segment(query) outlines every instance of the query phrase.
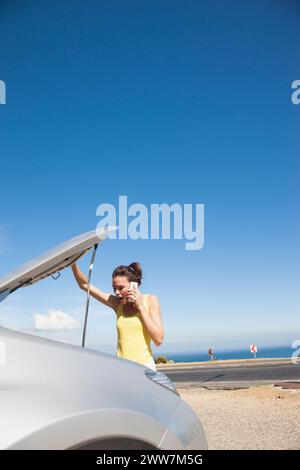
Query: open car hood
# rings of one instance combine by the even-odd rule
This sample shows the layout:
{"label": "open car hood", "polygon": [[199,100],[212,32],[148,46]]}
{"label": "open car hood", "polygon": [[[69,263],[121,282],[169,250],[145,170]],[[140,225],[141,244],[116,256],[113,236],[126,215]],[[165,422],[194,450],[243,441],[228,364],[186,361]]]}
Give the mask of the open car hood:
{"label": "open car hood", "polygon": [[0,302],[11,293],[20,287],[27,286],[56,273],[69,266],[83,256],[92,248],[103,241],[107,237],[107,233],[116,230],[116,227],[108,227],[100,230],[94,230],[75,237],[55,247],[3,277],[0,280]]}

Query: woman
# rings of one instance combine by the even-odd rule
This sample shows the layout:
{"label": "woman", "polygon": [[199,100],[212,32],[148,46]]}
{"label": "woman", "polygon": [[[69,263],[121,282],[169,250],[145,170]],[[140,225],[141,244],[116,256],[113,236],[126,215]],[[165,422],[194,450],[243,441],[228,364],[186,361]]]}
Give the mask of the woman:
{"label": "woman", "polygon": [[[160,306],[158,298],[152,294],[141,294],[138,288],[130,289],[130,282],[136,282],[140,287],[142,276],[142,270],[139,263],[134,262],[127,266],[121,265],[112,272],[112,285],[115,295],[106,293],[90,284],[90,294],[100,302],[110,307],[115,311],[118,337],[117,356],[137,362],[155,370],[157,369],[152,355],[151,340],[158,346],[162,344],[164,332],[160,310]],[[88,281],[75,262],[72,266],[73,273],[80,288],[86,291],[88,286]]]}

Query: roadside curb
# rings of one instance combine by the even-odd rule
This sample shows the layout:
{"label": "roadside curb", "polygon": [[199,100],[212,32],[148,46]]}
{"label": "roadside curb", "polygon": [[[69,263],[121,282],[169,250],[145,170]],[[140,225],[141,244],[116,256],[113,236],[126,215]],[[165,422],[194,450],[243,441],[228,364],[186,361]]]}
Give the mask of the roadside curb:
{"label": "roadside curb", "polygon": [[194,369],[214,369],[230,367],[245,367],[262,366],[271,365],[269,366],[278,365],[286,365],[291,364],[291,359],[277,359],[275,360],[253,360],[231,361],[226,361],[211,363],[196,362],[190,363],[159,364],[157,366],[157,370],[161,371],[165,371]]}

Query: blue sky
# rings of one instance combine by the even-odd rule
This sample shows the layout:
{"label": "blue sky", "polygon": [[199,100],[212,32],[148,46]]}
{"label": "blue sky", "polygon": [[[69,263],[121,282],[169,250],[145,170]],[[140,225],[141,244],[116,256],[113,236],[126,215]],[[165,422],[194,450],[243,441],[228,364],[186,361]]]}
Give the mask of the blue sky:
{"label": "blue sky", "polygon": [[[93,282],[101,288],[110,289],[114,266],[139,259],[145,270],[143,291],[156,293],[160,298],[166,333],[165,343],[158,351],[204,350],[208,347],[248,347],[249,341],[263,345],[288,344],[299,337],[299,142],[300,107],[291,103],[291,82],[300,78],[299,31],[300,8],[296,1],[267,1],[237,2],[172,1],[161,2],[72,0],[31,2],[3,1],[0,8],[0,34],[1,50],[0,79],[6,82],[8,104],[0,106],[1,167],[0,276],[66,239],[94,228],[97,224],[96,209],[100,203],[117,204],[119,195],[128,195],[128,203],[201,203],[205,204],[205,245],[201,251],[185,251],[183,240],[108,240],[98,254]],[[62,311],[82,322],[84,298],[67,269],[58,280],[48,279],[28,289],[19,290],[0,305],[0,324],[34,333],[33,314],[47,314],[50,309]],[[88,346],[114,352],[116,339],[114,313],[93,301],[88,334]],[[42,333],[78,344],[82,331],[78,330]]]}

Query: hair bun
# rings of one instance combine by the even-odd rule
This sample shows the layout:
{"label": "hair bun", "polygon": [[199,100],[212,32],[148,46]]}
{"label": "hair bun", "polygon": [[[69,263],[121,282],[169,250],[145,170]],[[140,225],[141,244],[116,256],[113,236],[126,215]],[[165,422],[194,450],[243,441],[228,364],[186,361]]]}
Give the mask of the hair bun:
{"label": "hair bun", "polygon": [[142,277],[142,270],[141,266],[139,262],[133,262],[129,264],[127,268],[129,272],[133,274],[136,279],[136,281],[140,284]]}
{"label": "hair bun", "polygon": [[132,262],[132,263],[126,266],[127,265],[121,265],[116,268],[115,269],[112,274],[113,278],[117,276],[126,276],[129,281],[136,282],[137,282],[139,286],[141,284],[142,276],[142,269],[140,263],[136,262]]}

